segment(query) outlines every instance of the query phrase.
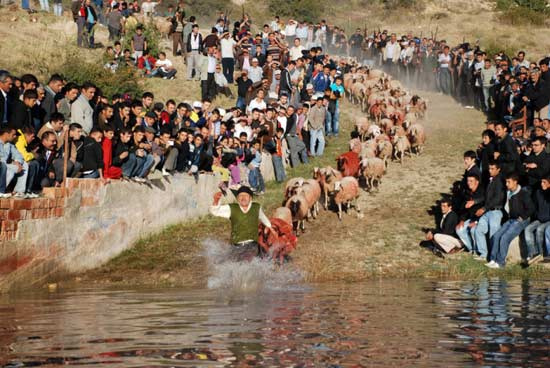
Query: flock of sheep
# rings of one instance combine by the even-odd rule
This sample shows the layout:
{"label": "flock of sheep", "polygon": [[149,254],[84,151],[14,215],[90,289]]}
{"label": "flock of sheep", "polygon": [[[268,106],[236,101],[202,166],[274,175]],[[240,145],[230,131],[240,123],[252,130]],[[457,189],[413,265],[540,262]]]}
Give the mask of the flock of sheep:
{"label": "flock of sheep", "polygon": [[312,180],[299,177],[288,180],[284,192],[284,206],[275,210],[274,217],[293,225],[296,235],[305,231],[305,221],[316,218],[319,213],[321,201],[326,211],[332,201],[338,210],[338,217],[342,221],[342,211],[353,207],[359,214],[360,210],[358,200],[360,192],[360,182],[369,191],[378,187],[387,168],[389,161],[393,159],[403,162],[405,155],[421,154],[426,138],[425,129],[419,122],[425,115],[427,102],[416,96],[411,96],[400,83],[381,71],[359,68],[344,76],[344,84],[346,95],[350,102],[360,105],[361,111],[367,116],[359,116],[355,121],[356,131],[349,142],[350,150],[337,158],[337,169],[332,167],[314,168]]}

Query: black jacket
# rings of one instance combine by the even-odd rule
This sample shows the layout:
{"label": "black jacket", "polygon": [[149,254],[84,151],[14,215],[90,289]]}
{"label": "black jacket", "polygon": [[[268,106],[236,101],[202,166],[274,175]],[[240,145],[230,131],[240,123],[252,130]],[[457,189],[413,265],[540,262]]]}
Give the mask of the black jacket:
{"label": "black jacket", "polygon": [[191,41],[191,37],[194,35],[192,31],[188,36],[186,42],[186,44],[187,52],[196,51],[198,51],[200,54],[203,50],[203,41],[202,36],[199,32],[198,35],[198,50],[192,50]]}
{"label": "black jacket", "polygon": [[488,169],[489,163],[493,160],[495,151],[497,146],[494,140],[485,145],[481,145],[483,146],[477,150],[477,154],[480,160],[481,168],[481,174],[482,184],[485,186],[489,183],[489,171]]}
{"label": "black jacket", "polygon": [[85,137],[83,147],[83,151],[82,172],[101,169],[103,168],[103,153],[101,144],[96,141],[90,137]]}
{"label": "black jacket", "polygon": [[549,104],[550,100],[550,87],[544,80],[540,79],[536,84],[529,84],[528,88],[526,89],[525,94],[529,99],[532,108],[537,111],[543,108]]}
{"label": "black jacket", "polygon": [[[475,214],[478,210],[484,206],[485,199],[485,195],[483,189],[481,185],[479,185],[476,191],[472,192],[469,190],[465,198],[464,207],[461,216],[461,221],[471,220],[475,220],[478,218]],[[469,208],[465,208],[466,202],[473,200],[475,205]]]}
{"label": "black jacket", "polygon": [[502,175],[506,175],[519,169],[520,158],[518,153],[516,144],[511,136],[507,134],[504,139],[499,139],[497,143],[497,150],[500,154],[498,158],[498,162],[500,163]]}
{"label": "black jacket", "polygon": [[530,218],[535,212],[535,206],[532,200],[530,195],[527,191],[522,188],[519,192],[511,197],[508,204],[509,208],[508,217],[510,219],[516,219],[520,218],[523,220]]}
{"label": "black jacket", "polygon": [[288,94],[289,100],[291,95],[292,89],[291,79],[290,76],[290,72],[285,68],[281,73],[280,82],[280,86],[279,90],[281,95],[284,91]]}
{"label": "black jacket", "polygon": [[120,167],[129,159],[128,155],[126,158],[122,159],[121,160],[120,155],[124,152],[129,152],[129,147],[127,143],[124,143],[119,140],[115,145],[113,149],[112,158],[112,166]]}
{"label": "black jacket", "polygon": [[[524,167],[527,179],[527,184],[533,188],[537,188],[540,187],[540,180],[544,177],[549,173],[550,169],[550,155],[547,154],[546,151],[542,151],[539,155],[535,155],[533,152],[528,156],[525,157],[524,162]],[[534,163],[538,166],[533,169],[529,169],[525,168],[525,164],[529,164],[530,163]]]}
{"label": "black jacket", "polygon": [[32,126],[33,119],[32,118],[32,109],[26,106],[21,100],[17,100],[14,104],[11,112],[11,116],[9,119],[9,126],[16,129],[20,129],[26,126]]}
{"label": "black jacket", "polygon": [[[5,122],[1,120],[3,120],[4,114],[6,114],[7,123],[8,122],[10,121],[11,97],[9,93],[6,94],[5,98],[3,94],[0,90],[0,126]],[[7,113],[5,110],[6,106],[7,105]],[[6,105],[6,99],[9,101]]]}
{"label": "black jacket", "polygon": [[536,219],[542,223],[550,221],[550,190],[544,190],[540,189],[535,192],[535,197],[536,215]]}
{"label": "black jacket", "polygon": [[438,226],[435,231],[435,233],[438,233],[448,235],[455,237],[456,237],[456,233],[455,230],[457,225],[459,221],[459,217],[458,216],[454,211],[450,211],[445,218],[442,225],[440,220],[438,223]]}
{"label": "black jacket", "polygon": [[485,202],[483,207],[485,211],[489,211],[497,209],[502,209],[505,203],[506,199],[506,191],[503,179],[501,173],[489,181],[486,189],[485,198]]}

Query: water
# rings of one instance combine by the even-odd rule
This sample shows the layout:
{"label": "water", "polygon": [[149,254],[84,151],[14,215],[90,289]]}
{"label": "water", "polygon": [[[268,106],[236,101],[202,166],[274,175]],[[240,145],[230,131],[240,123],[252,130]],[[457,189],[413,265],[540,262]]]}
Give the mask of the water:
{"label": "water", "polygon": [[492,279],[472,282],[376,281],[358,284],[334,284],[282,287],[235,292],[225,286],[215,290],[177,290],[173,289],[111,291],[93,290],[26,294],[0,298],[0,363],[9,367],[26,366],[173,367],[207,366],[261,367],[420,367],[517,366],[550,367],[550,281],[507,281]]}

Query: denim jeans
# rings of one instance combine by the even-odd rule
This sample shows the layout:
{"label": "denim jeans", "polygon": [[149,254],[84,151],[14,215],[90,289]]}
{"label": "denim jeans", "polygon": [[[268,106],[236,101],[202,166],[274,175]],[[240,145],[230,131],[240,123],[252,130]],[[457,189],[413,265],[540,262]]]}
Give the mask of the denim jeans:
{"label": "denim jeans", "polygon": [[488,254],[487,244],[487,240],[486,236],[489,235],[490,240],[496,232],[500,227],[503,214],[501,210],[493,210],[485,213],[480,217],[476,226],[474,229],[474,237],[475,249],[480,256],[486,258]]}
{"label": "denim jeans", "polygon": [[6,191],[6,184],[7,168],[7,164],[0,162],[0,193],[5,193]]}
{"label": "denim jeans", "polygon": [[440,88],[442,93],[449,95],[451,94],[451,76],[450,72],[448,68],[440,68],[439,77]]}
{"label": "denim jeans", "polygon": [[265,186],[262,174],[261,173],[259,168],[254,168],[249,171],[249,183],[252,189],[261,192],[265,191]]}
{"label": "denim jeans", "polygon": [[504,223],[501,228],[497,231],[491,239],[491,252],[489,260],[495,261],[497,263],[501,266],[505,265],[507,255],[510,244],[514,238],[521,234],[522,231],[530,224],[528,219],[520,221],[516,219],[511,219]]}
{"label": "denim jeans", "polygon": [[[312,156],[322,156],[324,151],[325,143],[325,139],[323,129],[311,129],[310,132],[310,152]],[[318,140],[317,150],[316,148],[316,144]]]}
{"label": "denim jeans", "polygon": [[16,181],[14,191],[17,193],[25,193],[27,186],[28,169],[28,165],[25,161],[22,165],[23,168],[21,172],[17,173],[17,166],[14,164],[7,164],[6,179],[6,187],[15,177]]}
{"label": "denim jeans", "polygon": [[[525,229],[524,236],[525,234],[525,241],[527,249],[527,254],[530,258],[538,254],[543,255],[543,247],[545,244],[545,232],[547,228],[550,228],[550,221],[543,223],[537,220],[535,220],[528,225]],[[548,244],[544,247],[547,248]]]}
{"label": "denim jeans", "polygon": [[482,88],[483,92],[484,104],[485,104],[484,109],[485,107],[485,111],[489,111],[490,107],[489,106],[490,90],[491,86],[483,86]]}
{"label": "denim jeans", "polygon": [[63,11],[63,7],[62,3],[54,3],[53,6],[54,15],[58,16],[62,16]]}
{"label": "denim jeans", "polygon": [[40,6],[42,11],[50,12],[49,11],[49,0],[39,0]]}
{"label": "denim jeans", "polygon": [[95,44],[94,32],[94,28],[95,24],[93,23],[86,23],[86,28],[88,40],[88,47],[92,48]]}
{"label": "denim jeans", "polygon": [[127,160],[123,163],[121,167],[123,172],[123,176],[127,178],[131,178],[137,176],[139,172],[137,169],[138,169],[137,164],[137,158],[134,153],[130,153]]}
{"label": "denim jeans", "polygon": [[88,179],[95,179],[100,177],[99,172],[98,170],[95,170],[90,173],[86,174],[83,174],[83,178]]}
{"label": "denim jeans", "polygon": [[338,102],[334,113],[332,117],[332,133],[334,136],[338,136],[339,132],[339,123],[340,113],[339,104]]}
{"label": "denim jeans", "polygon": [[326,114],[325,123],[325,129],[326,135],[327,137],[331,135],[332,135],[332,114],[327,110]]}
{"label": "denim jeans", "polygon": [[154,163],[154,159],[153,155],[149,154],[145,155],[147,156],[141,157],[137,157],[138,165],[140,168],[140,170],[137,176],[141,178],[145,178],[147,175],[151,167]]}
{"label": "denim jeans", "polygon": [[273,163],[276,180],[278,182],[282,182],[286,179],[286,175],[283,163],[282,156],[272,155],[272,161]]}
{"label": "denim jeans", "polygon": [[243,97],[238,97],[237,99],[236,106],[240,109],[245,109],[246,107],[246,99]]}
{"label": "denim jeans", "polygon": [[21,8],[24,10],[29,10],[30,8],[30,0],[22,0],[21,4]]}
{"label": "denim jeans", "polygon": [[544,235],[545,243],[544,241],[545,247],[545,256],[548,257],[550,256],[550,226],[548,226],[545,230]]}
{"label": "denim jeans", "polygon": [[234,67],[235,59],[233,58],[222,58],[221,63],[222,61],[222,71],[227,80],[228,84],[233,84],[234,80],[233,81]]}
{"label": "denim jeans", "polygon": [[473,249],[473,229],[470,228],[469,225],[471,222],[471,220],[466,220],[464,223],[463,227],[459,229],[459,228],[456,229],[456,233],[468,251],[472,251]]}

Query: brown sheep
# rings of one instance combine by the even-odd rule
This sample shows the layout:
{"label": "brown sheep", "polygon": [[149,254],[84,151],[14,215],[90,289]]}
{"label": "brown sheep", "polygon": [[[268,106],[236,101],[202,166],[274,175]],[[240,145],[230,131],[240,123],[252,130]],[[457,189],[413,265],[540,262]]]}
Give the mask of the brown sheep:
{"label": "brown sheep", "polygon": [[389,140],[380,140],[378,144],[378,157],[384,161],[384,164],[387,169],[388,164],[388,160],[392,157],[393,150],[393,146]]}
{"label": "brown sheep", "polygon": [[307,201],[311,216],[314,218],[316,218],[319,211],[319,201],[321,193],[321,188],[320,184],[317,180],[313,179],[306,179],[303,185],[297,188],[294,193],[295,194],[303,193],[303,194]]}
{"label": "brown sheep", "polygon": [[288,180],[285,186],[284,197],[285,201],[285,203],[292,194],[292,191],[297,187],[302,186],[305,180],[304,178],[300,177],[296,177]]}
{"label": "brown sheep", "polygon": [[341,180],[343,176],[342,176],[341,172],[329,166],[324,168],[314,168],[314,177],[319,183],[321,187],[324,197],[324,206],[325,210],[328,209],[328,203],[330,194],[334,191],[334,186],[336,181]]}
{"label": "brown sheep", "polygon": [[286,222],[290,225],[292,225],[293,221],[292,220],[292,214],[289,208],[285,207],[279,207],[274,210],[273,215],[274,216],[271,217],[280,219]]}
{"label": "brown sheep", "polygon": [[367,141],[362,143],[361,153],[360,156],[362,159],[367,158],[371,158],[376,157],[377,153],[377,145],[375,141],[373,140],[369,140]]}
{"label": "brown sheep", "polygon": [[342,219],[342,205],[346,205],[346,212],[353,202],[355,208],[357,212],[361,212],[358,204],[359,188],[359,184],[356,178],[347,176],[343,178],[335,183],[334,197],[334,201],[338,208],[338,215],[340,222]]}
{"label": "brown sheep", "polygon": [[403,161],[406,151],[410,153],[411,147],[410,143],[407,137],[405,136],[396,136],[394,140],[394,157],[395,159],[400,161],[402,165]]}
{"label": "brown sheep", "polygon": [[305,221],[309,215],[309,211],[308,202],[303,193],[299,193],[292,196],[288,199],[285,206],[290,210],[292,217],[292,223],[295,230],[296,235],[299,235],[299,231],[301,227],[302,233],[305,232]]}
{"label": "brown sheep", "polygon": [[417,155],[418,155],[422,152],[424,144],[425,144],[426,138],[424,127],[420,124],[416,123],[411,125],[408,130],[408,135],[411,145],[411,151]]}
{"label": "brown sheep", "polygon": [[367,190],[370,190],[376,187],[378,188],[381,183],[381,179],[385,172],[385,164],[383,160],[379,158],[375,157],[376,158],[369,158],[363,159],[361,163],[362,169],[362,173],[367,185]]}

